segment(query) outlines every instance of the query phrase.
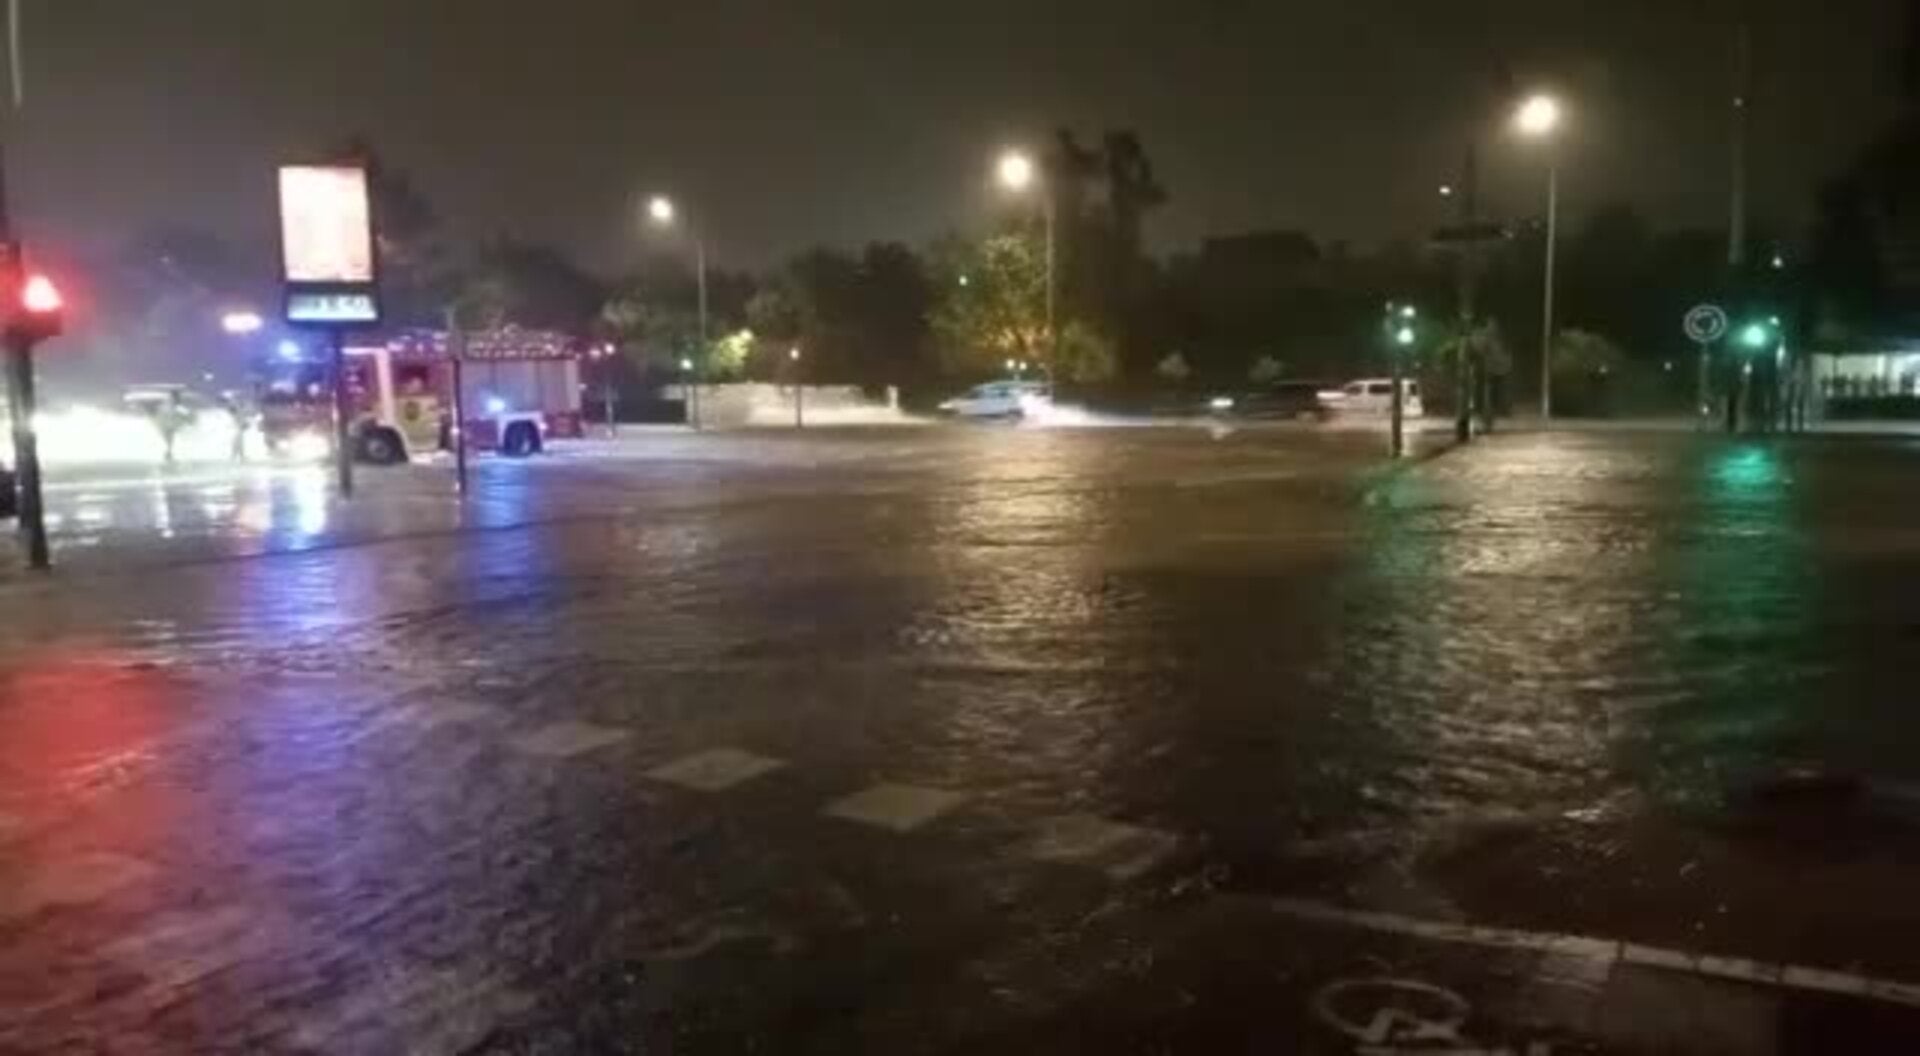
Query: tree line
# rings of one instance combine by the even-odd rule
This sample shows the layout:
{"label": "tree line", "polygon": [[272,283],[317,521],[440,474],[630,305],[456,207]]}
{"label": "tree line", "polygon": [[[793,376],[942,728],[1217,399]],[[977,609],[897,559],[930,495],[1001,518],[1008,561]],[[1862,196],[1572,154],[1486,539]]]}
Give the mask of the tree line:
{"label": "tree line", "polygon": [[[510,325],[563,330],[617,349],[616,380],[634,390],[677,379],[688,361],[706,378],[788,379],[798,347],[807,380],[932,391],[1002,373],[1008,360],[1047,370],[1062,386],[1147,389],[1194,384],[1263,386],[1287,378],[1329,380],[1382,370],[1389,350],[1378,325],[1385,301],[1420,304],[1424,323],[1416,352],[1434,367],[1462,340],[1480,341],[1495,373],[1538,362],[1542,232],[1537,218],[1519,217],[1486,261],[1479,292],[1481,326],[1470,336],[1453,324],[1457,279],[1451,261],[1421,238],[1361,248],[1287,229],[1211,238],[1193,251],[1157,258],[1144,250],[1146,224],[1169,199],[1137,135],[1115,130],[1090,143],[1063,129],[1040,157],[1044,203],[1009,209],[987,230],[949,234],[922,246],[884,240],[854,248],[816,247],[758,272],[717,267],[708,274],[708,342],[700,345],[695,276],[683,255],[654,254],[623,276],[594,275],[559,248],[504,236],[467,244],[437,215],[426,192],[361,140],[337,151],[368,164],[375,198],[386,314],[394,326]],[[1554,365],[1575,383],[1602,374],[1636,375],[1678,393],[1689,384],[1679,320],[1686,307],[1727,285],[1723,232],[1709,229],[1657,229],[1627,204],[1595,207],[1563,237],[1560,260],[1560,344]],[[1917,142],[1911,119],[1894,130],[1830,188],[1805,255],[1763,232],[1748,284],[1807,317],[1867,318],[1891,299],[1879,224],[1889,178]],[[206,305],[262,285],[231,248],[202,233],[173,231],[149,235],[130,247],[114,296],[125,307],[117,341],[151,344],[206,321]],[[1058,336],[1048,334],[1045,214],[1054,221]]]}

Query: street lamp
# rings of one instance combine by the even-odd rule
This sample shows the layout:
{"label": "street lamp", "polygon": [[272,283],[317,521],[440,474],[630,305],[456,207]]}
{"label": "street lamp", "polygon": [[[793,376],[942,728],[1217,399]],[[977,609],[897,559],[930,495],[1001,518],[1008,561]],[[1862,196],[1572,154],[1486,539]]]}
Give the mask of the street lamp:
{"label": "street lamp", "polygon": [[1544,267],[1541,351],[1541,414],[1543,421],[1551,420],[1551,351],[1554,328],[1555,275],[1557,252],[1558,177],[1558,156],[1551,146],[1564,117],[1558,99],[1546,94],[1535,94],[1522,101],[1514,115],[1514,126],[1523,137],[1547,143],[1548,173],[1547,225]]}
{"label": "street lamp", "polygon": [[[695,253],[697,295],[698,337],[697,353],[703,362],[708,352],[708,336],[709,332],[706,254],[703,241],[697,233],[690,233]],[[649,198],[647,205],[648,218],[654,225],[665,228],[674,227],[678,221],[678,213],[672,199],[662,194],[655,194]],[[696,402],[691,424],[696,430],[700,427]]]}
{"label": "street lamp", "polygon": [[791,365],[790,379],[794,389],[794,422],[796,429],[804,428],[803,407],[803,387],[800,372],[801,349],[796,345],[789,348],[787,357]]}
{"label": "street lamp", "polygon": [[[1040,185],[1039,189],[1045,230],[1045,311],[1049,362],[1058,362],[1058,349],[1056,270],[1056,224],[1053,197],[1049,188]],[[1002,153],[995,168],[998,181],[1005,190],[1015,194],[1023,194],[1040,183],[1040,172],[1033,160],[1023,151],[1009,150]]]}
{"label": "street lamp", "polygon": [[258,313],[250,310],[229,311],[222,315],[220,321],[221,327],[226,333],[234,335],[252,334],[262,329],[265,321]]}
{"label": "street lamp", "polygon": [[1551,351],[1554,327],[1555,269],[1557,245],[1558,183],[1558,153],[1552,147],[1563,119],[1562,108],[1557,99],[1547,94],[1535,94],[1522,101],[1514,115],[1514,126],[1522,137],[1545,143],[1548,163],[1548,187],[1546,241],[1544,266],[1540,409],[1543,422],[1550,421],[1552,412],[1551,383]]}

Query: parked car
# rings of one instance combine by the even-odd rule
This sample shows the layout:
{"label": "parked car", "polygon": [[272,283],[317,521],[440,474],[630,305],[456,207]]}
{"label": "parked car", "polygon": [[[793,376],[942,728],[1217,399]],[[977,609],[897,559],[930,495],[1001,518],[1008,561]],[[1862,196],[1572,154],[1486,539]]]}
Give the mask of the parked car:
{"label": "parked car", "polygon": [[941,411],[959,418],[978,419],[1009,419],[1023,417],[1051,406],[1051,387],[1044,382],[1020,380],[1002,380],[980,384],[960,395],[942,402],[938,407]]}
{"label": "parked car", "polygon": [[[1317,395],[1318,402],[1330,415],[1338,417],[1385,417],[1391,414],[1393,386],[1392,380],[1387,378],[1368,378],[1348,382],[1338,389],[1321,391]],[[1411,418],[1423,416],[1419,382],[1413,379],[1402,379],[1403,416]]]}
{"label": "parked car", "polygon": [[1318,398],[1323,383],[1310,381],[1280,382],[1264,388],[1233,393],[1220,393],[1208,398],[1206,412],[1216,417],[1257,420],[1310,420],[1324,417],[1325,411]]}

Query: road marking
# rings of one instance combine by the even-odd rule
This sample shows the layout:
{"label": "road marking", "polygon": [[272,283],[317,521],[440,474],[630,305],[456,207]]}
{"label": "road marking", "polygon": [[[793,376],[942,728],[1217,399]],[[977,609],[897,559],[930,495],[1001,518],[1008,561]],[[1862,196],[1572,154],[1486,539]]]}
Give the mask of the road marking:
{"label": "road marking", "polygon": [[0,886],[0,921],[22,918],[56,906],[81,906],[96,902],[147,879],[156,872],[154,867],[136,858],[105,852],[92,852],[65,859],[57,860],[30,874],[22,884]]}
{"label": "road marking", "polygon": [[735,748],[723,747],[680,758],[646,772],[647,777],[692,790],[708,792],[724,791],[785,765],[783,761]]}
{"label": "road marking", "polygon": [[547,757],[566,758],[615,744],[628,738],[631,732],[619,728],[573,721],[558,721],[510,739],[509,744],[515,749],[528,754]]}
{"label": "road marking", "polygon": [[827,805],[824,811],[827,815],[902,833],[911,831],[950,811],[966,798],[964,794],[952,791],[899,784],[883,783],[842,798]]}
{"label": "road marking", "polygon": [[1042,822],[1039,834],[1027,846],[1026,855],[1034,860],[1080,865],[1099,869],[1114,880],[1127,880],[1146,872],[1169,854],[1178,842],[1172,834],[1159,830],[1110,821],[1090,815],[1076,814],[1053,817]]}
{"label": "road marking", "polygon": [[1621,963],[1780,989],[1840,994],[1920,1008],[1920,984],[1805,966],[1699,954],[1578,935],[1546,933],[1437,922],[1393,914],[1350,909],[1309,900],[1277,898],[1267,902],[1276,912],[1298,919],[1433,940],[1500,949],[1531,949],[1567,958],[1583,958],[1609,965]]}

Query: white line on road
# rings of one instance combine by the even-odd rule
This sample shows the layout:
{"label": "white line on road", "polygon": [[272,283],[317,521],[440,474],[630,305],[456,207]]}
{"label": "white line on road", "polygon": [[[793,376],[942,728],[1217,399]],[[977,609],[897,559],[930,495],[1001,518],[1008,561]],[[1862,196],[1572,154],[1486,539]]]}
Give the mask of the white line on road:
{"label": "white line on road", "polygon": [[1297,919],[1495,949],[1529,949],[1564,957],[1579,957],[1610,965],[1619,963],[1656,968],[1762,986],[1845,995],[1920,1008],[1920,984],[1813,967],[1692,953],[1601,938],[1432,921],[1394,914],[1357,910],[1301,899],[1277,898],[1268,903],[1274,910]]}

